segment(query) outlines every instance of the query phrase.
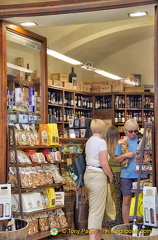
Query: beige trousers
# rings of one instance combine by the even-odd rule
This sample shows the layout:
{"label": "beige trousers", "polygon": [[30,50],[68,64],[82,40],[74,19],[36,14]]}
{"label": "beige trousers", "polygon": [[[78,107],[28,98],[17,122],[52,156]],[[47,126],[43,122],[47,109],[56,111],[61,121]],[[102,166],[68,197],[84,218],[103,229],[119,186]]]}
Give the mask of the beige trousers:
{"label": "beige trousers", "polygon": [[99,172],[95,170],[91,170],[89,169],[85,171],[84,178],[85,186],[89,191],[88,195],[89,197],[89,208],[88,225],[88,229],[101,229],[102,225],[102,222],[105,210],[106,203],[107,189],[107,177],[103,172]]}

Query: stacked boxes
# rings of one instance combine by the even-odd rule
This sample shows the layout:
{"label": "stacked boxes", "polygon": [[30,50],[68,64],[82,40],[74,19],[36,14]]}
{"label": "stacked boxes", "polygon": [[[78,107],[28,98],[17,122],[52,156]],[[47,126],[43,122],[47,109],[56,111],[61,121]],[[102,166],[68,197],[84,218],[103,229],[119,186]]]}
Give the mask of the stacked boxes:
{"label": "stacked boxes", "polygon": [[124,83],[120,81],[116,80],[114,80],[112,84],[113,84],[112,87],[112,92],[123,92],[124,90]]}

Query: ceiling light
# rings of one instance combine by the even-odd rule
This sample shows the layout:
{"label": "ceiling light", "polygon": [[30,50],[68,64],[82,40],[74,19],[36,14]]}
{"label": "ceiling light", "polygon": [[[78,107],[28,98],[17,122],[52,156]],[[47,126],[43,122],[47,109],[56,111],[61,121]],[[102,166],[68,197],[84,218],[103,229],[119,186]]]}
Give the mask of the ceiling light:
{"label": "ceiling light", "polygon": [[29,27],[30,26],[34,26],[38,24],[34,22],[24,22],[20,23],[21,26],[25,26]]}
{"label": "ceiling light", "polygon": [[103,76],[116,80],[121,80],[122,78],[115,75],[109,73],[103,70],[99,69],[96,69],[93,71]]}
{"label": "ceiling light", "polygon": [[97,69],[92,66],[90,66],[92,65],[87,63],[82,66],[80,67],[86,70],[92,71],[96,70],[94,69]]}
{"label": "ceiling light", "polygon": [[49,49],[47,49],[47,54],[54,57],[66,62],[70,63],[74,65],[81,65],[84,64],[79,61],[73,59],[57,52],[53,50]]}
{"label": "ceiling light", "polygon": [[149,14],[146,12],[136,12],[134,13],[129,13],[128,16],[130,17],[134,17],[145,16]]}
{"label": "ceiling light", "polygon": [[33,71],[29,69],[21,67],[17,65],[9,63],[7,63],[7,67],[13,68],[14,69],[19,70],[24,72],[33,73]]}

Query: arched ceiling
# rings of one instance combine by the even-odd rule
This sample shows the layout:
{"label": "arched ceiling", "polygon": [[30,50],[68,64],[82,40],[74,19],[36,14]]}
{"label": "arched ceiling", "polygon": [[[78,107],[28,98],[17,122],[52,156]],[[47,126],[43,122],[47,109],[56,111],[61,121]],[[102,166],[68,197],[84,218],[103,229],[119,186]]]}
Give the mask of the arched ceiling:
{"label": "arched ceiling", "polygon": [[[118,9],[112,10],[106,10],[84,13],[67,14],[47,16],[33,17],[14,18],[10,18],[4,19],[10,22],[14,23],[18,25],[20,22],[29,21],[33,21],[38,24],[36,27],[26,28],[40,35],[47,37],[48,43],[49,48],[71,57],[84,63],[88,59],[92,61],[98,65],[102,60],[116,52],[131,45],[143,40],[147,38],[153,37],[154,33],[153,27],[154,25],[154,5],[147,5],[145,6]],[[148,11],[148,16],[133,19],[128,17],[128,12],[134,12],[137,11]]]}

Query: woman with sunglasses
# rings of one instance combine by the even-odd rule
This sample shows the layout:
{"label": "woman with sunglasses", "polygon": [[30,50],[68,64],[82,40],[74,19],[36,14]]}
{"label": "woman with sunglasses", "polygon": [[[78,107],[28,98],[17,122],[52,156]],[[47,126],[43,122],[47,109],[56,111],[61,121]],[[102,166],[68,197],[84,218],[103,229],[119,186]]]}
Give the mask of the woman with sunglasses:
{"label": "woman with sunglasses", "polygon": [[[124,161],[124,160],[128,158],[129,162],[128,166],[126,166],[122,167],[121,174],[121,189],[123,196],[122,214],[124,223],[125,224],[129,223],[129,216],[130,204],[132,196],[131,190],[133,182],[137,182],[138,178],[138,173],[135,173],[136,166],[135,157],[137,151],[138,145],[138,138],[137,134],[139,129],[139,127],[137,123],[134,119],[130,119],[125,122],[124,128],[124,132],[127,138],[126,143],[128,147],[128,152],[124,153],[123,152],[122,148],[121,143],[118,143],[116,147],[114,160],[116,163],[120,163]],[[142,178],[145,178],[145,175],[142,174]]]}

